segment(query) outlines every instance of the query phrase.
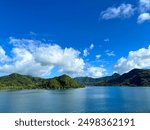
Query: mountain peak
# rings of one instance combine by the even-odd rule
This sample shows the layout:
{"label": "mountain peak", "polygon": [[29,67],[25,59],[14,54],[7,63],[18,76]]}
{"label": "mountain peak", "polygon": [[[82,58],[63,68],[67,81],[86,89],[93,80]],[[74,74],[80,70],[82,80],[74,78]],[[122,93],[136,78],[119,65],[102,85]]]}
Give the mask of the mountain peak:
{"label": "mountain peak", "polygon": [[120,74],[116,73],[115,73],[111,76],[116,77],[120,76]]}
{"label": "mountain peak", "polygon": [[16,76],[20,76],[22,75],[17,73],[13,73],[8,76],[14,76],[12,77]]}
{"label": "mountain peak", "polygon": [[71,78],[71,77],[65,74],[64,74],[58,77],[62,78]]}
{"label": "mountain peak", "polygon": [[81,84],[87,85],[90,86],[95,86],[93,85],[98,86],[150,86],[150,69],[134,69],[130,71],[127,73],[123,73],[125,74],[120,75],[116,73],[115,73],[111,76],[104,77],[96,79],[85,80],[84,78],[79,78],[77,79],[76,77],[76,81],[77,81]]}
{"label": "mountain peak", "polygon": [[66,74],[62,74],[64,75],[60,75],[63,77],[70,77]]}

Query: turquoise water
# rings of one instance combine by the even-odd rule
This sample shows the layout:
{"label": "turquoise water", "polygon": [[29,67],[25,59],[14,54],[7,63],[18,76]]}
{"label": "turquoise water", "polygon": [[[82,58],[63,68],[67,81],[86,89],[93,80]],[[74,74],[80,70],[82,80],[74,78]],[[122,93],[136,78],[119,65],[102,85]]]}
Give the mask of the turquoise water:
{"label": "turquoise water", "polygon": [[7,112],[5,113],[14,112],[33,112],[44,113],[49,112],[47,113],[58,112],[71,112],[88,113],[86,112],[98,113],[109,112],[107,113],[130,112],[135,112],[133,113],[140,112],[150,112],[150,88],[122,87],[88,87],[79,89],[61,90],[32,90],[10,91],[0,91],[0,112]]}

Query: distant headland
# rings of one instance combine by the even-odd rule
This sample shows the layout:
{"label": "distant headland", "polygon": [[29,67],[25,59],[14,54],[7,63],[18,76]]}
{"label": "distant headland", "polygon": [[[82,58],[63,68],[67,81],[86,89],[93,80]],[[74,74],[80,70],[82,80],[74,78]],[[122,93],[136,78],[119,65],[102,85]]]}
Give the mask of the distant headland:
{"label": "distant headland", "polygon": [[116,73],[111,76],[108,76],[100,78],[94,78],[96,79],[89,77],[78,77],[74,79],[74,80],[83,85],[90,86],[138,86],[143,87],[141,86],[146,87],[144,86],[150,87],[150,69],[134,69],[132,70],[127,73],[123,73],[125,74],[120,75]]}

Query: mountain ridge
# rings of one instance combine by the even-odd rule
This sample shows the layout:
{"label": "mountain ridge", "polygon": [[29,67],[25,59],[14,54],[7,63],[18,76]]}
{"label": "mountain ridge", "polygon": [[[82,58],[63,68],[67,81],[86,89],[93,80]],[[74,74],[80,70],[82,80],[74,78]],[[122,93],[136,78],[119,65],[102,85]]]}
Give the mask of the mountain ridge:
{"label": "mountain ridge", "polygon": [[82,77],[78,77],[74,78],[74,80],[83,85],[92,86],[150,86],[150,69],[134,69],[130,71],[127,73],[123,73],[125,74],[120,75],[116,73],[111,76],[108,76],[100,78],[96,78]]}
{"label": "mountain ridge", "polygon": [[67,75],[64,75],[52,78],[46,79],[45,79],[38,77],[33,77],[29,75],[23,75],[15,73],[5,76],[1,76],[0,79],[0,90],[9,90],[16,89],[14,90],[21,89],[62,89],[77,88],[81,88],[85,86],[145,86],[150,87],[150,69],[134,69],[125,74],[120,75],[116,73],[115,72],[112,76],[108,76],[100,78],[82,77],[77,77],[73,79]]}

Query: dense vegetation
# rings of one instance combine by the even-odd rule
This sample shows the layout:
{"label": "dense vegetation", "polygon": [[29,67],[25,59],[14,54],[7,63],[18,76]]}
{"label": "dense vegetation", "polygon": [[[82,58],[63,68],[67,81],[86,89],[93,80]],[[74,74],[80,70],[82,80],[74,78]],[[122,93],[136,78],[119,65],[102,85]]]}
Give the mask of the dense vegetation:
{"label": "dense vegetation", "polygon": [[10,89],[62,89],[75,88],[79,88],[84,87],[78,83],[68,76],[66,75],[62,75],[62,76],[49,79],[44,79],[36,77],[34,77],[26,75],[15,74],[11,74],[11,75],[0,77],[0,88],[1,90]]}
{"label": "dense vegetation", "polygon": [[45,80],[38,86],[42,86],[42,88],[51,89],[61,89],[76,88],[80,88],[85,86],[81,85],[68,76],[66,75],[61,75],[63,76],[53,78],[51,79]]}
{"label": "dense vegetation", "polygon": [[104,77],[100,78],[80,77],[74,78],[74,80],[68,76],[66,75],[62,75],[62,76],[49,79],[44,79],[36,77],[34,77],[26,75],[14,74],[16,73],[6,76],[0,77],[0,90],[11,89],[61,89],[76,88],[80,88],[86,86],[150,86],[150,70],[148,69],[134,69],[129,72],[122,75],[116,74],[116,73],[111,76]]}
{"label": "dense vegetation", "polygon": [[116,74],[116,73],[111,76],[109,76],[101,78],[95,78],[97,79],[86,77],[79,77],[74,79],[79,83],[83,85],[94,86],[150,86],[150,70],[148,69],[134,69],[129,72],[122,75]]}

